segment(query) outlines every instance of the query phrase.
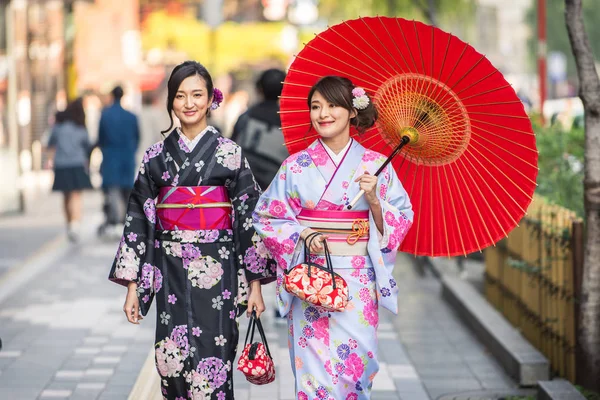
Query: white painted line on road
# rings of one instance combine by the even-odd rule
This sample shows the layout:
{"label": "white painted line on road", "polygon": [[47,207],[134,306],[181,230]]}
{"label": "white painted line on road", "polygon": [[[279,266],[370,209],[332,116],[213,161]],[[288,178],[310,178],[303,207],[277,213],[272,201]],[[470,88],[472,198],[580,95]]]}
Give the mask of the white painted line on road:
{"label": "white painted line on road", "polygon": [[58,378],[64,379],[69,378],[80,378],[84,376],[85,371],[81,370],[61,370],[56,373],[55,377]]}
{"label": "white painted line on road", "polygon": [[85,371],[85,375],[88,376],[109,376],[114,374],[114,369],[110,368],[105,368],[107,369],[89,369]]}
{"label": "white painted line on road", "polygon": [[98,337],[94,336],[92,337],[88,337],[84,338],[84,343],[87,344],[103,344],[108,342],[109,340],[109,338],[105,337]]}
{"label": "white painted line on road", "polygon": [[412,365],[388,365],[388,368],[391,378],[403,379],[420,380],[416,370]]}
{"label": "white painted line on road", "polygon": [[79,348],[75,349],[75,354],[82,355],[93,355],[97,354],[101,352],[101,349],[98,347],[87,347],[89,348],[81,347],[83,348]]}
{"label": "white painted line on road", "polygon": [[47,389],[49,390],[45,390],[40,394],[40,398],[67,398],[71,396],[72,392],[73,391],[67,390],[51,390]]}
{"label": "white painted line on road", "polygon": [[116,364],[120,362],[121,361],[121,357],[105,357],[99,356],[101,357],[95,357],[93,361],[96,364]]}
{"label": "white painted line on road", "polygon": [[106,383],[78,383],[76,387],[77,390],[93,390],[97,391],[98,390],[102,390],[106,387]]}
{"label": "white painted line on road", "polygon": [[13,358],[20,357],[22,353],[21,351],[1,351],[0,354],[0,358]]}
{"label": "white painted line on road", "polygon": [[126,351],[127,349],[127,347],[125,346],[121,346],[113,345],[111,346],[104,346],[102,350],[103,352],[112,353],[122,353]]}

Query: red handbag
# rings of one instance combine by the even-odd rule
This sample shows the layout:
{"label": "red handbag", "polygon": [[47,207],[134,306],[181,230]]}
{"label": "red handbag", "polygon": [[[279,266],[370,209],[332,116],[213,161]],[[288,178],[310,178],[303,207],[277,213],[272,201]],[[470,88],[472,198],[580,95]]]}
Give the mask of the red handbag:
{"label": "red handbag", "polygon": [[300,299],[321,307],[328,311],[343,311],[348,303],[348,286],[345,280],[338,274],[334,272],[330,254],[326,241],[323,242],[325,257],[325,267],[310,261],[310,243],[321,233],[315,232],[309,235],[305,240],[304,262],[286,271],[283,284],[286,291],[300,298]]}
{"label": "red handbag", "polygon": [[[253,384],[260,385],[269,384],[275,380],[275,369],[273,360],[270,352],[268,346],[264,332],[260,319],[256,317],[256,312],[253,310],[250,320],[246,337],[243,351],[238,362],[237,369],[243,373],[248,381]],[[255,327],[257,327],[263,342],[253,342]],[[247,342],[250,336],[250,343]]]}

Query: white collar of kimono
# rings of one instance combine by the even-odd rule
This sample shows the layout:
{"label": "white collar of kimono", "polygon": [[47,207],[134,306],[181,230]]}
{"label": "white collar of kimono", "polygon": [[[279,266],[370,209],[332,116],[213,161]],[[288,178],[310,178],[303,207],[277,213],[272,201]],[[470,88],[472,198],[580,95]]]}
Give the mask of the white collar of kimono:
{"label": "white collar of kimono", "polygon": [[334,153],[323,141],[319,139],[321,143],[331,158],[334,163],[336,167],[339,166],[340,163],[344,157],[349,148],[353,142],[353,141],[352,137],[350,139],[345,147],[337,154]]}
{"label": "white collar of kimono", "polygon": [[180,137],[184,142],[190,152],[194,149],[200,140],[204,135],[207,131],[212,129],[212,126],[207,126],[204,130],[197,135],[193,140],[191,140],[181,131],[180,127],[177,127],[177,131]]}

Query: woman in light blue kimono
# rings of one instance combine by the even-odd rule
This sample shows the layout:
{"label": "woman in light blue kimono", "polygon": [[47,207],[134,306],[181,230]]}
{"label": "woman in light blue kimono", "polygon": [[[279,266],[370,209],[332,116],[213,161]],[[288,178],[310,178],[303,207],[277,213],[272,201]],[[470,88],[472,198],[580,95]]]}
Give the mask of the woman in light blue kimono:
{"label": "woman in light blue kimono", "polygon": [[[392,273],[397,250],[412,223],[413,213],[409,198],[390,163],[377,178],[373,175],[386,159],[383,155],[367,149],[350,137],[350,125],[355,126],[360,133],[375,123],[377,111],[363,88],[356,87],[346,78],[327,76],[313,86],[307,99],[313,128],[320,136],[307,149],[292,155],[284,162],[274,180],[259,200],[253,216],[255,229],[264,238],[264,244],[278,264],[277,275],[277,294],[280,313],[288,316],[289,346],[297,399],[329,399],[342,400],[369,399],[374,378],[378,371],[377,342],[378,310],[380,305],[397,314],[397,286]],[[348,283],[350,300],[344,312],[330,312],[301,300],[285,291],[282,285],[285,271],[303,261],[303,239],[315,231],[323,233],[310,244],[311,254],[322,254],[323,240],[327,240],[334,268]],[[349,203],[361,189],[366,192],[351,211],[345,211]],[[322,264],[324,257],[313,256]]]}

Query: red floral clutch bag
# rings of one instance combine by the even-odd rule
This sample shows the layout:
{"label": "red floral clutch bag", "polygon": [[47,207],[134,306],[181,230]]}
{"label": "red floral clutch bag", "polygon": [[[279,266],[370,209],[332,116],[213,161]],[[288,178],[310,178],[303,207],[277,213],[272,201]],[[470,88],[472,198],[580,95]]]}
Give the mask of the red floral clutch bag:
{"label": "red floral clutch bag", "polygon": [[[273,360],[269,349],[261,322],[256,316],[255,310],[253,311],[248,328],[243,351],[238,362],[237,369],[242,372],[250,383],[258,385],[262,385],[270,383],[275,380],[275,369]],[[262,342],[253,342],[255,327],[258,327]],[[250,343],[247,342],[250,336]]]}
{"label": "red floral clutch bag", "polygon": [[305,252],[304,263],[299,264],[287,271],[286,271],[283,283],[285,290],[301,299],[330,311],[343,311],[348,303],[348,287],[346,282],[341,276],[334,272],[328,247],[326,241],[323,241],[325,257],[325,267],[310,261],[310,244],[314,238],[321,234],[316,232],[309,235],[305,240]]}

